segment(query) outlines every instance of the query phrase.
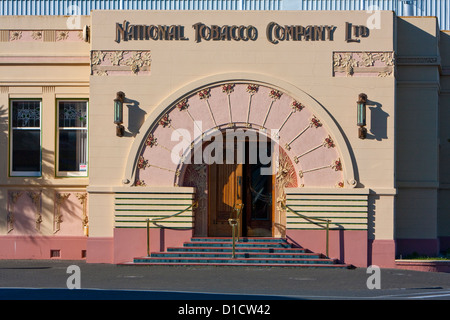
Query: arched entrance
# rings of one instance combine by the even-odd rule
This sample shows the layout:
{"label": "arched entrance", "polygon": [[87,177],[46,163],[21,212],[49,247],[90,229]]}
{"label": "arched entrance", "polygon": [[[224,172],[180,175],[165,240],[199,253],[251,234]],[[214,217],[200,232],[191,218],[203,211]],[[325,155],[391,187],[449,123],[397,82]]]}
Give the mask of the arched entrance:
{"label": "arched entrance", "polygon": [[[283,89],[265,82],[253,80],[211,81],[205,79],[184,89],[184,94],[176,93],[159,106],[146,121],[131,150],[127,167],[126,176],[132,187],[146,186],[190,186],[195,187],[198,206],[195,212],[195,223],[194,236],[225,235],[232,229],[226,225],[230,210],[237,202],[243,202],[245,209],[242,222],[242,235],[261,235],[284,236],[286,216],[282,206],[286,198],[284,190],[290,187],[319,188],[317,187],[355,188],[353,165],[346,143],[333,120],[316,101],[303,92],[287,84],[283,84]],[[262,162],[246,163],[217,163],[219,156],[211,151],[205,142],[217,141],[212,137],[222,136],[228,132],[248,134],[253,132],[257,138],[254,142],[271,141],[271,174],[264,176],[257,172],[262,169]],[[245,148],[250,148],[249,141],[244,143]],[[228,150],[225,142],[221,151]],[[240,144],[229,144],[234,149]],[[217,162],[211,164],[211,156]],[[219,221],[223,228],[217,226]]]}
{"label": "arched entrance", "polygon": [[[243,209],[239,211],[239,236],[272,236],[275,198],[275,177],[276,169],[274,165],[276,158],[276,142],[265,135],[250,128],[240,128],[236,127],[214,132],[214,138],[202,144],[202,156],[203,162],[195,165],[193,155],[189,164],[185,164],[181,170],[181,186],[191,186],[197,189],[197,199],[201,201],[201,207],[197,215],[198,228],[197,233],[201,234],[200,225],[207,222],[207,229],[202,231],[210,236],[231,236],[231,229],[228,221],[238,206]],[[203,171],[204,176],[200,177],[198,172]]]}

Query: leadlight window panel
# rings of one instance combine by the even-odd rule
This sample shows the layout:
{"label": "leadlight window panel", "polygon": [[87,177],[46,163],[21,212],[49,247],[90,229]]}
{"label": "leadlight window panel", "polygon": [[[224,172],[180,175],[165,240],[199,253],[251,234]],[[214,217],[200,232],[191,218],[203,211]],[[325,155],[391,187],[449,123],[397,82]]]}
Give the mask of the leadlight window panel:
{"label": "leadlight window panel", "polygon": [[88,124],[87,111],[88,105],[88,101],[67,101],[63,100],[58,102],[58,171],[59,175],[76,176],[87,176],[87,168],[88,136],[87,132]]}
{"label": "leadlight window panel", "polygon": [[41,176],[41,100],[12,100],[11,105],[11,112],[10,161],[11,176]]}
{"label": "leadlight window panel", "polygon": [[59,101],[59,128],[87,128],[87,101]]}

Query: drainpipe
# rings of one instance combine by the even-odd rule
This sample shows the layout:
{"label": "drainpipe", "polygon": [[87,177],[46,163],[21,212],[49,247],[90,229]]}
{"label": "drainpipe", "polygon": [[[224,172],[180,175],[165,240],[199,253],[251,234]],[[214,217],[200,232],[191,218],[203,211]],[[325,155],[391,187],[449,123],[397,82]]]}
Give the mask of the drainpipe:
{"label": "drainpipe", "polygon": [[414,16],[414,4],[415,0],[401,0],[403,3],[403,16]]}

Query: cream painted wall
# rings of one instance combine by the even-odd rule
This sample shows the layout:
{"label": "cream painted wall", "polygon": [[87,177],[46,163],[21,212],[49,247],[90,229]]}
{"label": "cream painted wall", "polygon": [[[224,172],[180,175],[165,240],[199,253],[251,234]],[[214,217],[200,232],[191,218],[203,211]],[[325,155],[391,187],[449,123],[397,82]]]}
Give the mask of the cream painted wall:
{"label": "cream painted wall", "polygon": [[[174,12],[110,12],[94,11],[92,15],[92,50],[151,50],[151,75],[109,76],[92,75],[90,80],[91,98],[90,184],[93,188],[104,186],[121,186],[127,157],[134,138],[130,135],[120,138],[115,136],[115,126],[112,120],[114,99],[117,91],[124,91],[127,98],[137,101],[141,110],[147,116],[169,95],[192,82],[214,75],[236,72],[262,75],[266,78],[284,81],[309,94],[333,117],[347,139],[353,155],[360,187],[389,190],[387,203],[391,203],[395,183],[394,176],[395,77],[333,77],[333,51],[357,52],[364,51],[394,51],[394,17],[392,12],[381,12],[381,29],[370,30],[370,37],[362,39],[360,43],[347,43],[344,38],[345,21],[361,25],[366,24],[369,15],[364,12]],[[150,40],[115,42],[115,24],[128,20],[132,24],[175,24],[185,26],[185,35],[190,41],[154,41]],[[272,21],[285,25],[337,25],[334,41],[280,42],[276,46],[265,39],[266,25]],[[192,25],[199,22],[209,25],[254,25],[258,30],[258,39],[254,41],[209,41],[195,42]],[[366,93],[371,101],[381,106],[382,115],[372,125],[371,112],[368,108],[369,138],[363,141],[358,138],[356,122],[356,101],[360,92]],[[90,207],[92,219],[99,219],[96,223],[101,229],[92,232],[99,236],[112,236],[112,218],[103,212],[95,211]],[[390,208],[378,221],[385,221],[386,228],[379,226],[376,230],[391,230],[380,232],[382,238],[393,239],[393,206],[386,205]],[[128,126],[128,107],[125,107],[124,126]],[[108,203],[112,202],[103,196],[99,202]],[[110,211],[109,205],[103,209]]]}
{"label": "cream painted wall", "polygon": [[[56,98],[89,98],[89,44],[79,39],[44,41],[44,33],[39,40],[34,40],[29,37],[31,31],[50,32],[69,31],[67,24],[68,17],[22,17],[2,16],[0,20],[1,39],[0,46],[0,141],[3,149],[0,155],[0,235],[6,235],[6,220],[8,209],[8,192],[15,191],[27,191],[41,192],[41,199],[42,221],[39,235],[53,235],[53,223],[55,211],[55,196],[57,192],[70,192],[76,201],[75,194],[84,192],[89,182],[89,178],[59,178],[55,176]],[[34,98],[42,100],[41,112],[42,176],[34,178],[14,177],[9,177],[8,143],[9,145],[8,132],[9,127],[8,120],[9,98]],[[89,24],[89,17],[80,17],[80,30],[70,32],[80,32],[85,24]],[[16,31],[22,32],[21,37],[15,40],[9,37]],[[79,204],[76,204],[76,214],[81,216]],[[22,230],[25,233],[33,231]]]}
{"label": "cream painted wall", "polygon": [[[357,156],[361,183],[377,187],[393,187],[393,168],[394,78],[373,79],[363,78],[332,78],[332,51],[393,51],[393,18],[391,13],[383,13],[384,29],[376,30],[360,44],[345,44],[342,32],[344,21],[364,24],[367,16],[355,13],[336,14],[274,13],[245,13],[245,23],[257,26],[260,33],[257,42],[194,42],[189,28],[196,20],[209,24],[243,24],[242,14],[231,12],[226,14],[190,13],[177,14],[172,12],[161,13],[125,12],[112,13],[94,12],[92,16],[93,50],[152,50],[151,76],[125,77],[114,76],[107,77],[91,76],[91,100],[96,109],[91,112],[92,135],[96,137],[91,142],[91,149],[112,147],[116,150],[128,150],[132,137],[105,139],[115,131],[112,121],[112,102],[117,91],[124,91],[129,99],[137,100],[140,106],[148,115],[155,106],[173,91],[192,81],[214,74],[239,71],[267,75],[293,84],[312,96],[330,112],[342,128]],[[271,21],[278,21],[283,24],[336,24],[340,29],[333,42],[289,42],[273,45],[264,39],[265,25]],[[192,38],[187,42],[154,41],[131,41],[118,44],[114,41],[115,22],[121,22],[128,18],[132,23],[173,24],[185,24],[187,36]],[[379,102],[390,116],[387,126],[387,138],[380,140],[358,140],[355,122],[356,99],[359,93],[365,91],[373,101]],[[105,163],[105,157],[93,158],[91,165],[95,169],[116,167],[113,176],[110,170],[96,170],[91,177],[91,185],[121,184],[123,169],[123,151]],[[129,121],[125,112],[125,124]],[[381,173],[376,169],[380,167],[384,169]],[[368,149],[375,151],[368,154]]]}
{"label": "cream painted wall", "polygon": [[[446,164],[449,157],[448,106],[450,102],[450,37],[447,31],[439,32],[434,18],[405,17],[397,18],[390,12],[381,12],[380,29],[370,29],[370,35],[359,43],[347,43],[344,38],[345,21],[364,26],[370,16],[365,12],[224,12],[126,11],[118,12],[96,11],[89,17],[81,17],[80,26],[91,25],[92,42],[57,42],[5,41],[5,30],[67,30],[67,17],[1,17],[0,22],[0,99],[0,144],[8,145],[8,104],[10,98],[42,98],[44,112],[42,142],[44,153],[43,176],[39,178],[8,178],[8,152],[0,155],[0,209],[4,214],[0,215],[0,233],[4,235],[8,190],[43,188],[43,213],[50,218],[54,211],[54,191],[82,191],[89,185],[90,198],[89,202],[91,237],[112,237],[114,220],[113,194],[109,188],[122,186],[127,159],[137,131],[129,132],[136,123],[130,123],[129,110],[138,111],[140,124],[168,97],[193,83],[212,77],[220,78],[221,74],[244,74],[288,84],[308,94],[320,104],[341,130],[353,158],[358,187],[371,190],[369,214],[372,218],[368,236],[372,239],[417,238],[431,239],[449,235],[448,194],[450,181]],[[90,174],[89,178],[56,178],[54,174],[55,157],[55,102],[56,98],[90,98]],[[396,74],[388,77],[333,77],[333,54],[337,52],[397,52]],[[90,76],[89,50],[150,50],[152,62],[149,75]],[[161,41],[143,40],[115,43],[115,24],[128,20],[133,24],[184,25],[187,41]],[[266,26],[272,21],[285,25],[337,25],[333,41],[285,41],[274,45],[265,39]],[[199,22],[209,25],[254,25],[258,30],[258,39],[254,41],[209,41],[195,42],[193,24]],[[127,130],[125,137],[116,137],[113,121],[113,101],[117,91],[125,92],[127,99],[135,101],[125,106],[124,123]],[[369,137],[364,140],[358,138],[356,123],[356,101],[360,92],[367,93],[369,100],[367,119]],[[50,224],[44,224],[45,233],[51,233]]]}

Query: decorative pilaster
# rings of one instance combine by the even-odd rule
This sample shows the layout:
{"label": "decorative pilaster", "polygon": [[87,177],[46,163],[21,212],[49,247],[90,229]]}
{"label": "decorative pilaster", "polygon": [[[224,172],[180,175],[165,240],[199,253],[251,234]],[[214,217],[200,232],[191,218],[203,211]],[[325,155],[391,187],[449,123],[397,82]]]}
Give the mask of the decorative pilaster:
{"label": "decorative pilaster", "polygon": [[70,193],[56,193],[56,208],[54,218],[54,233],[57,233],[60,229],[60,225],[63,220],[62,219],[61,211],[61,207],[66,200],[67,200],[70,195]]}
{"label": "decorative pilaster", "polygon": [[83,230],[85,235],[88,236],[89,225],[89,221],[87,213],[87,193],[76,193],[75,195],[80,202],[80,203],[82,206],[82,220]]}
{"label": "decorative pilaster", "polygon": [[36,209],[35,220],[35,229],[38,231],[40,231],[40,226],[42,222],[41,205],[41,191],[37,192],[29,192],[27,193],[28,195],[31,199]]}
{"label": "decorative pilaster", "polygon": [[22,192],[20,191],[9,192],[9,208],[7,216],[7,233],[10,233],[14,228],[15,217],[14,216],[14,209],[15,205],[22,194]]}
{"label": "decorative pilaster", "polygon": [[276,200],[276,209],[278,212],[278,222],[276,222],[274,226],[278,228],[283,237],[285,233],[285,226],[283,225],[281,217],[286,215],[286,193],[285,189],[288,187],[297,187],[297,179],[294,166],[290,160],[289,157],[282,148],[280,148],[278,164],[276,175],[276,188],[275,192]]}

